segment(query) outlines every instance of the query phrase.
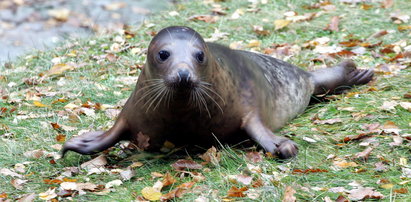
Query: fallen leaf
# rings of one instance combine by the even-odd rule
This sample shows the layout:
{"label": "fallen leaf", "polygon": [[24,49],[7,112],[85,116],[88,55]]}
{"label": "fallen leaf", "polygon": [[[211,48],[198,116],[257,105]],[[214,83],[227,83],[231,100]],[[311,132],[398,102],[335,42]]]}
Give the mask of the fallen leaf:
{"label": "fallen leaf", "polygon": [[329,23],[325,29],[326,30],[332,31],[334,32],[338,32],[339,30],[339,24],[340,18],[337,16],[333,16],[331,19],[330,25]]}
{"label": "fallen leaf", "polygon": [[340,118],[333,118],[335,119],[320,120],[316,120],[312,123],[317,124],[322,124],[320,125],[325,124],[331,125],[337,123],[341,123],[342,121],[342,119]]}
{"label": "fallen leaf", "polygon": [[275,30],[279,30],[286,27],[287,26],[292,22],[289,20],[279,19],[274,21],[275,29]]}
{"label": "fallen leaf", "polygon": [[400,102],[399,105],[403,108],[409,111],[410,113],[411,111],[411,102]]}
{"label": "fallen leaf", "polygon": [[252,162],[252,163],[256,163],[264,161],[263,160],[262,156],[260,152],[252,151],[254,152],[248,152],[246,155],[246,159]]}
{"label": "fallen leaf", "polygon": [[393,192],[399,194],[407,194],[409,192],[407,188],[401,188],[399,189],[394,189]]}
{"label": "fallen leaf", "polygon": [[394,141],[388,144],[391,146],[398,146],[402,145],[403,141],[403,138],[400,136],[392,136],[393,140]]}
{"label": "fallen leaf", "polygon": [[252,177],[251,176],[243,175],[229,175],[227,176],[229,181],[236,184],[240,183],[244,185],[250,185],[252,181]]}
{"label": "fallen leaf", "polygon": [[387,170],[388,169],[386,165],[385,166],[383,162],[378,162],[376,163],[375,164],[375,171],[377,171],[382,172]]}
{"label": "fallen leaf", "polygon": [[215,166],[219,165],[219,162],[221,158],[221,153],[216,151],[218,150],[213,146],[211,148],[207,150],[204,154],[200,155],[200,158],[204,160],[204,161],[208,163],[212,163]]}
{"label": "fallen leaf", "polygon": [[195,162],[191,160],[179,159],[181,160],[178,160],[174,163],[172,165],[173,168],[177,170],[192,169],[201,169],[202,167],[202,165]]}
{"label": "fallen leaf", "polygon": [[365,149],[365,150],[354,155],[354,158],[360,159],[366,161],[367,161],[370,154],[373,149],[372,147],[369,147]]}
{"label": "fallen leaf", "polygon": [[190,16],[188,19],[188,20],[193,21],[202,21],[208,23],[213,23],[218,22],[216,21],[220,18],[218,16],[208,15],[193,15],[195,16]]}
{"label": "fallen leaf", "polygon": [[47,72],[46,72],[44,76],[46,77],[47,76],[56,75],[60,75],[64,73],[66,71],[75,69],[75,66],[69,64],[61,63],[60,64],[56,64],[52,66],[50,70]]}
{"label": "fallen leaf", "polygon": [[329,171],[324,169],[320,169],[316,168],[318,169],[307,169],[303,170],[299,169],[295,169],[291,172],[294,174],[303,173],[301,174],[314,173],[318,173],[327,172]]}
{"label": "fallen leaf", "polygon": [[122,179],[126,181],[129,180],[136,175],[134,168],[133,170],[132,167],[127,167],[127,169],[125,170],[120,172],[120,177],[121,175]]}
{"label": "fallen leaf", "polygon": [[88,170],[90,170],[94,168],[100,168],[106,165],[107,165],[107,160],[105,156],[106,155],[99,155],[99,156],[89,161],[85,162],[84,163],[80,165],[80,168]]}
{"label": "fallen leaf", "polygon": [[381,109],[385,111],[387,111],[391,112],[395,111],[395,105],[396,107],[399,103],[395,101],[384,101],[383,105],[379,107]]}
{"label": "fallen leaf", "polygon": [[388,184],[384,184],[380,186],[381,188],[386,189],[391,189],[395,186],[394,185],[390,183]]}
{"label": "fallen leaf", "polygon": [[152,201],[156,201],[161,199],[162,194],[161,192],[157,190],[152,187],[146,187],[141,190],[141,193],[145,199]]}
{"label": "fallen leaf", "polygon": [[391,8],[393,6],[394,2],[394,0],[385,0],[381,2],[381,7],[387,9],[387,8]]}
{"label": "fallen leaf", "polygon": [[227,196],[230,197],[245,197],[246,195],[247,194],[243,193],[249,189],[246,187],[236,188],[238,187],[232,186],[228,191]]}
{"label": "fallen leaf", "polygon": [[1,169],[0,170],[0,174],[4,176],[9,176],[14,177],[23,178],[23,176],[7,168],[3,168]]}
{"label": "fallen leaf", "polygon": [[349,202],[349,200],[343,196],[341,194],[336,200],[335,202]]}
{"label": "fallen leaf", "polygon": [[162,182],[164,187],[175,184],[177,181],[171,174],[167,172],[164,176],[163,179],[163,181]]}
{"label": "fallen leaf", "polygon": [[24,154],[23,155],[28,158],[31,158],[38,159],[45,155],[47,153],[43,150],[39,149],[36,150],[24,152]]}
{"label": "fallen leaf", "polygon": [[119,186],[124,183],[120,180],[114,180],[112,181],[111,181],[105,184],[105,188],[108,188],[106,189],[111,188],[117,186]]}
{"label": "fallen leaf", "polygon": [[59,21],[67,21],[70,14],[70,10],[66,8],[61,8],[57,9],[54,9],[48,10],[48,15],[54,18]]}
{"label": "fallen leaf", "polygon": [[283,196],[282,202],[294,202],[296,201],[296,197],[293,195],[297,192],[290,186],[287,186],[284,193],[284,198]]}
{"label": "fallen leaf", "polygon": [[14,179],[12,179],[11,182],[12,186],[19,190],[22,190],[23,189],[23,185],[29,180]]}
{"label": "fallen leaf", "polygon": [[342,159],[336,158],[333,162],[334,165],[341,168],[356,167],[358,166],[358,164],[354,162],[347,162],[347,161]]}
{"label": "fallen leaf", "polygon": [[34,106],[39,107],[51,107],[48,105],[46,105],[38,101],[33,101]]}
{"label": "fallen leaf", "polygon": [[348,191],[349,195],[348,194],[349,199],[359,201],[357,200],[374,199],[381,199],[385,197],[379,192],[375,191],[374,192],[374,188],[366,187],[365,188],[361,188],[355,189]]}
{"label": "fallen leaf", "polygon": [[57,197],[57,194],[55,192],[56,188],[50,189],[52,188],[48,189],[46,192],[40,193],[39,194],[39,198],[43,200],[49,200],[53,199]]}
{"label": "fallen leaf", "polygon": [[22,196],[22,197],[17,200],[17,202],[31,202],[35,201],[35,199],[37,195],[34,193],[30,193],[32,194],[26,194]]}

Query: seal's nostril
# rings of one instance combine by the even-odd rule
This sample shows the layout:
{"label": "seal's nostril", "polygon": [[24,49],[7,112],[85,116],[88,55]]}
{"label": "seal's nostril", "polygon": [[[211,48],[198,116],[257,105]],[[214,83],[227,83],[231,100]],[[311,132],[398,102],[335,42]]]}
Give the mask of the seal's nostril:
{"label": "seal's nostril", "polygon": [[188,70],[184,69],[185,70],[179,70],[178,72],[179,82],[182,83],[182,82],[187,83],[190,81],[190,76],[191,78],[190,72]]}

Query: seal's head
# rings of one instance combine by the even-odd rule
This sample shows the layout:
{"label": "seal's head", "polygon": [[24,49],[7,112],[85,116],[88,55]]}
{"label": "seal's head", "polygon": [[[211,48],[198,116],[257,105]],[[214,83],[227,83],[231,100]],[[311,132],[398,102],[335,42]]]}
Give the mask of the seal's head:
{"label": "seal's head", "polygon": [[188,91],[200,84],[200,79],[205,75],[208,61],[208,49],[206,44],[201,36],[197,32],[190,28],[181,26],[173,26],[162,29],[152,40],[149,46],[145,70],[149,78],[154,79],[162,79],[166,86],[176,91],[181,92]]}

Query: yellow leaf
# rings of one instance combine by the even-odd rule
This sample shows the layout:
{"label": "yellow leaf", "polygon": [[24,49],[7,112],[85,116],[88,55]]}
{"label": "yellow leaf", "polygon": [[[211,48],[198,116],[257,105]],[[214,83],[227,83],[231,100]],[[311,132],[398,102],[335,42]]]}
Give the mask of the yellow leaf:
{"label": "yellow leaf", "polygon": [[388,189],[392,189],[394,185],[392,184],[384,184],[380,186],[382,187],[380,188]]}
{"label": "yellow leaf", "polygon": [[247,47],[251,48],[254,47],[260,47],[261,43],[261,41],[257,40],[252,40],[248,43]]}
{"label": "yellow leaf", "polygon": [[162,195],[162,193],[161,192],[157,190],[152,187],[147,187],[143,188],[141,192],[144,198],[151,201],[156,201],[160,199]]}
{"label": "yellow leaf", "polygon": [[66,71],[69,70],[75,69],[75,67],[71,65],[62,63],[61,64],[57,64],[50,68],[50,70],[45,74],[48,76],[53,75],[57,75],[61,74]]}
{"label": "yellow leaf", "polygon": [[289,25],[291,22],[290,20],[279,19],[274,21],[275,29],[276,30],[278,30],[283,28]]}
{"label": "yellow leaf", "polygon": [[49,106],[42,103],[38,101],[33,101],[33,104],[38,107],[49,107]]}

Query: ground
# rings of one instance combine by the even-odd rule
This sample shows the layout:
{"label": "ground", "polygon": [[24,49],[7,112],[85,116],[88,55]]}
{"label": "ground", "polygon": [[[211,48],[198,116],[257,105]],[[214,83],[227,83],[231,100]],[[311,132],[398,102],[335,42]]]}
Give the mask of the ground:
{"label": "ground", "polygon": [[[1,66],[0,77],[0,146],[0,200],[13,200],[23,197],[39,200],[118,200],[122,201],[167,199],[187,201],[236,200],[277,201],[325,201],[364,200],[405,201],[411,197],[409,192],[411,180],[410,155],[411,124],[410,15],[411,5],[406,1],[327,1],[315,3],[311,1],[219,1],[205,0],[178,3],[173,7],[152,17],[140,26],[129,27],[120,33],[66,41],[57,48],[34,52]],[[202,156],[185,151],[181,154],[139,152],[131,149],[127,143],[120,144],[99,155],[87,156],[71,153],[61,160],[58,152],[65,140],[84,131],[108,129],[132,90],[145,61],[145,51],[153,35],[162,28],[170,25],[184,25],[192,27],[207,39],[235,48],[264,53],[279,58],[308,70],[334,65],[346,58],[352,59],[361,69],[375,68],[376,78],[370,84],[353,88],[345,94],[318,98],[321,102],[311,105],[305,112],[276,133],[290,137],[300,146],[297,158],[280,161],[256,148],[231,147],[220,145],[210,149]],[[166,149],[173,151],[172,144],[168,144]]]}

